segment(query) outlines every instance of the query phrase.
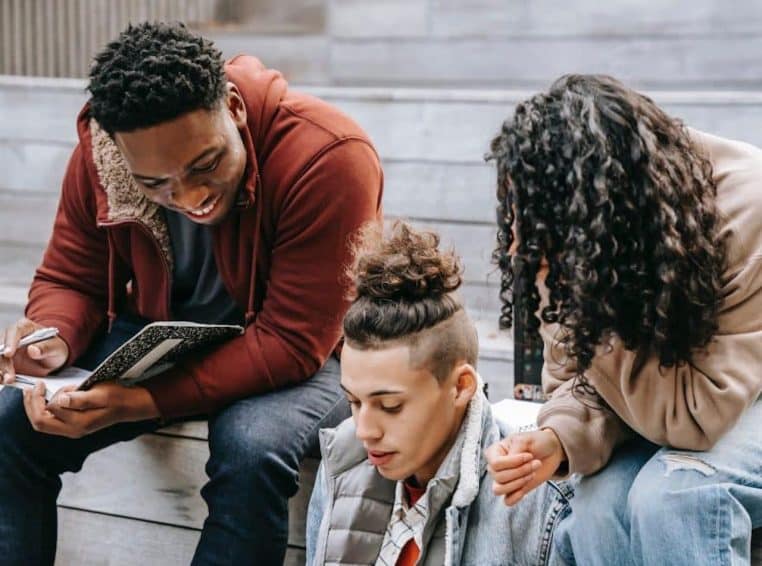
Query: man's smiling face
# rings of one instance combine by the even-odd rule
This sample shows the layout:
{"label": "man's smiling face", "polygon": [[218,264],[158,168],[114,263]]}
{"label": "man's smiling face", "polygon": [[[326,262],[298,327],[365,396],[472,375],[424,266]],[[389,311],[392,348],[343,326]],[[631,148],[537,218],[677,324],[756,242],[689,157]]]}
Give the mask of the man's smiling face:
{"label": "man's smiling face", "polygon": [[245,171],[247,154],[238,129],[246,126],[246,111],[238,90],[229,82],[227,94],[216,108],[210,110],[200,109],[186,113],[176,118],[150,127],[128,132],[115,132],[114,139],[140,189],[148,199],[162,206],[185,214],[189,219],[200,224],[213,225],[222,221],[235,204]]}

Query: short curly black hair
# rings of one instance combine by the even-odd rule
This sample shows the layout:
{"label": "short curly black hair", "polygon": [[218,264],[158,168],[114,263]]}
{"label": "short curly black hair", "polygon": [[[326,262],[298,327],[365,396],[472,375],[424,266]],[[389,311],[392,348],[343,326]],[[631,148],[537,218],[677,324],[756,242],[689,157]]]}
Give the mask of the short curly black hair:
{"label": "short curly black hair", "polygon": [[541,324],[536,314],[541,304],[536,278],[544,260],[549,266],[546,282],[550,302],[539,311],[543,322],[558,323],[566,331],[560,341],[581,372],[589,368],[597,347],[613,331],[628,349],[656,355],[665,368],[690,361],[695,350],[705,347],[716,333],[718,310],[722,298],[721,277],[726,266],[726,242],[718,237],[722,218],[716,204],[716,188],[709,160],[680,121],[666,114],[650,99],[626,87],[612,77],[596,75],[564,75],[546,91],[521,102],[492,143],[491,157],[498,163],[498,246],[494,254],[502,273],[502,326],[512,325],[513,287],[525,290],[527,308],[520,311],[521,322],[532,332]]}
{"label": "short curly black hair", "polygon": [[145,22],[127,27],[118,37],[97,54],[90,72],[90,81],[87,89],[91,93],[90,114],[109,134],[132,131],[152,126],[175,118],[187,112],[202,109],[212,109],[224,97],[226,81],[221,51],[215,48],[212,42],[190,31],[181,23],[153,23]]}

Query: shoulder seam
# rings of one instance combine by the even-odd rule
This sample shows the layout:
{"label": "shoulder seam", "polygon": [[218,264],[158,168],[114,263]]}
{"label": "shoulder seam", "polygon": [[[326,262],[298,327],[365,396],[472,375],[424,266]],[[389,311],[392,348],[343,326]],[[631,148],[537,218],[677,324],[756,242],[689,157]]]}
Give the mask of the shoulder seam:
{"label": "shoulder seam", "polygon": [[320,148],[305,164],[296,176],[295,178],[294,185],[298,183],[304,176],[309,169],[330,150],[349,142],[356,141],[366,145],[376,156],[379,161],[379,168],[380,166],[380,159],[372,145],[368,141],[361,137],[357,136],[348,136],[344,137],[337,137],[336,139]]}

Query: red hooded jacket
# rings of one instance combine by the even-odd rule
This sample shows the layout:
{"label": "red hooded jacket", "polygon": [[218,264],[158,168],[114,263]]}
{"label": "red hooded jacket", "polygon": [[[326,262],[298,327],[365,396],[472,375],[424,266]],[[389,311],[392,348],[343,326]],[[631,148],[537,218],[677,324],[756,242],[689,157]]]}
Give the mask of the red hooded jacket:
{"label": "red hooded jacket", "polygon": [[[247,153],[245,200],[213,231],[215,259],[226,290],[246,312],[246,332],[205,355],[190,358],[164,374],[145,383],[164,418],[207,413],[234,400],[306,380],[319,369],[340,341],[342,317],[348,305],[342,276],[350,257],[349,237],[365,222],[380,218],[383,179],[379,160],[366,134],[351,119],[321,100],[290,91],[280,72],[267,69],[254,57],[238,56],[225,65],[227,78],[239,88],[247,109],[247,127],[240,131]],[[129,311],[151,320],[172,320],[170,309],[172,258],[169,234],[161,208],[142,196],[113,141],[90,119],[87,105],[78,118],[79,141],[68,164],[52,236],[31,287],[25,315],[36,323],[57,326],[69,349],[69,364],[79,357],[119,312]]]}

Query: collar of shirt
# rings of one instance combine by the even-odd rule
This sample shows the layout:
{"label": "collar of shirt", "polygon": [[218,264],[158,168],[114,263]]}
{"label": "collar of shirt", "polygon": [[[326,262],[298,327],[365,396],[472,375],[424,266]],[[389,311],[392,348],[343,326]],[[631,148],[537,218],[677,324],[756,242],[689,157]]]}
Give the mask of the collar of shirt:
{"label": "collar of shirt", "polygon": [[375,566],[394,566],[404,546],[410,539],[414,539],[423,557],[423,535],[430,517],[436,517],[452,495],[457,485],[462,449],[464,441],[464,427],[462,427],[453,445],[433,478],[428,482],[425,492],[414,505],[409,505],[403,480],[396,482],[394,506],[377,561]]}

